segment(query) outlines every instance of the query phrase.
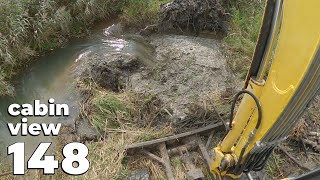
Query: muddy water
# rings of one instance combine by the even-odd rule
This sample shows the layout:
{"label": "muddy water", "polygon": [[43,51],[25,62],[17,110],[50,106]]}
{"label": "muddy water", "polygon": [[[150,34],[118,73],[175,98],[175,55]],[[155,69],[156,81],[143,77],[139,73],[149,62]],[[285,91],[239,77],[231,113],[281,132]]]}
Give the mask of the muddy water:
{"label": "muddy water", "polygon": [[16,96],[12,98],[4,98],[0,99],[0,151],[2,159],[6,159],[7,147],[16,142],[25,142],[27,158],[33,150],[37,147],[40,142],[52,142],[54,137],[36,136],[38,137],[28,136],[11,136],[7,127],[7,122],[20,123],[22,117],[12,117],[8,115],[7,110],[8,106],[13,103],[23,104],[28,103],[33,104],[33,100],[37,99],[46,104],[49,98],[54,98],[56,103],[64,103],[69,105],[70,116],[66,117],[28,117],[28,124],[35,122],[40,123],[72,123],[74,119],[78,116],[79,110],[78,104],[80,97],[75,88],[74,72],[76,67],[81,61],[85,61],[92,55],[103,57],[107,53],[129,53],[134,54],[144,59],[149,58],[150,54],[150,47],[142,42],[135,36],[130,35],[113,37],[109,32],[111,23],[107,24],[100,24],[89,39],[74,40],[64,47],[54,51],[49,54],[38,59],[32,66],[31,70],[29,69],[21,76],[16,86]]}

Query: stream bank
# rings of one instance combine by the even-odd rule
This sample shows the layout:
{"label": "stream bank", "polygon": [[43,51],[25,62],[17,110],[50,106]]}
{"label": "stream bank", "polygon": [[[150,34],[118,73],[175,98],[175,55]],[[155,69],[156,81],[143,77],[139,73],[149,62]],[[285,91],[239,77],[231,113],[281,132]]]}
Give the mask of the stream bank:
{"label": "stream bank", "polygon": [[[175,132],[171,126],[171,119],[178,119],[183,120],[185,115],[177,115],[176,111],[186,111],[186,103],[179,99],[176,104],[182,107],[175,109],[175,106],[164,108],[168,103],[168,98],[174,94],[167,93],[167,100],[159,98],[157,94],[151,92],[134,91],[132,88],[132,94],[122,95],[124,91],[129,92],[129,80],[138,85],[138,81],[131,80],[131,75],[136,75],[140,71],[144,71],[143,76],[147,76],[161,66],[166,66],[166,60],[156,57],[156,49],[151,41],[156,44],[156,40],[149,39],[135,34],[112,32],[107,27],[98,33],[93,35],[89,41],[85,40],[73,43],[72,41],[62,48],[57,50],[52,49],[62,44],[64,35],[58,34],[52,38],[41,39],[52,31],[67,32],[74,23],[68,21],[73,14],[70,8],[53,3],[45,4],[52,11],[54,23],[49,25],[44,22],[46,29],[40,29],[36,39],[31,38],[30,42],[34,43],[34,40],[39,40],[38,44],[17,43],[22,46],[13,47],[9,53],[0,57],[9,62],[11,57],[18,62],[35,54],[39,51],[53,51],[48,55],[40,58],[45,60],[35,62],[30,71],[26,71],[21,81],[17,79],[16,95],[12,97],[2,97],[1,102],[1,133],[8,134],[5,126],[6,122],[18,122],[18,120],[7,116],[5,110],[9,103],[27,103],[34,99],[46,100],[52,97],[59,102],[69,104],[74,114],[67,118],[54,120],[54,122],[64,122],[64,127],[57,141],[62,140],[61,144],[70,141],[82,141],[97,140],[105,135],[105,129],[96,131],[92,126],[98,128],[100,122],[97,121],[98,125],[92,123],[91,119],[86,119],[82,106],[77,105],[95,98],[97,103],[106,104],[116,105],[111,114],[116,114],[114,118],[119,118],[117,112],[119,107],[123,112],[123,116],[131,120],[138,116],[147,122],[138,124],[144,137],[139,137],[140,141],[165,136]],[[28,143],[26,153],[28,157],[39,142],[56,140],[52,137],[40,136],[36,138],[20,137],[6,139],[0,142],[3,147],[18,141]],[[8,94],[6,81],[13,75],[14,64],[4,63],[0,67],[7,72],[0,76],[1,94]],[[92,92],[88,91],[79,86],[95,87],[106,97],[106,101],[102,102],[103,98],[96,98]],[[13,56],[10,53],[15,53],[17,49],[30,50],[31,54],[23,58]],[[122,96],[135,105],[131,109],[120,103],[114,96]],[[185,81],[193,74],[201,71],[200,66],[179,77],[181,81]],[[51,118],[30,118],[28,122],[52,122]],[[79,4],[82,8],[94,10],[95,5],[85,4]],[[220,65],[201,69],[203,71],[212,68],[209,72],[218,70]],[[26,33],[23,37],[16,38],[20,43],[31,35]],[[189,64],[194,62],[182,62],[180,69]],[[48,9],[41,9],[39,15],[45,14]],[[169,76],[171,72],[163,72],[165,76]],[[32,24],[26,24],[25,28],[29,29]],[[108,11],[102,11],[101,16],[105,15]],[[56,27],[57,22],[64,27]],[[167,87],[175,89],[172,84]],[[10,7],[16,4],[7,3]],[[34,20],[40,17],[35,14]],[[205,41],[198,38],[198,42]],[[152,118],[153,123],[147,121]],[[100,127],[106,128],[103,123]],[[157,12],[158,7],[152,11]],[[46,49],[41,49],[44,44]],[[136,108],[137,104],[142,109]],[[142,113],[136,113],[140,109]],[[6,152],[2,148],[0,152]],[[183,87],[185,92],[188,88]],[[225,72],[224,67],[220,69]],[[54,149],[60,145],[56,144]],[[160,80],[154,77],[155,81]],[[188,37],[178,37],[182,39]],[[8,43],[6,47],[11,47]],[[34,49],[33,45],[38,45]],[[159,124],[159,120],[164,122]],[[87,64],[82,61],[90,62]],[[148,2],[146,7],[150,6]],[[62,14],[54,13],[55,11]],[[109,90],[102,89],[103,87]]]}
{"label": "stream bank", "polygon": [[[208,38],[156,33],[147,37],[143,37],[134,33],[123,31],[121,27],[115,24],[116,29],[106,26],[93,36],[92,42],[81,42],[75,46],[76,50],[72,55],[64,56],[68,51],[62,50],[61,57],[56,56],[57,52],[53,51],[52,67],[65,70],[61,72],[54,71],[48,78],[42,75],[47,73],[46,62],[47,56],[43,57],[43,66],[34,66],[33,72],[43,69],[41,73],[31,73],[29,77],[38,79],[30,84],[22,80],[22,87],[46,82],[44,86],[30,88],[31,95],[36,89],[37,96],[31,96],[32,98],[52,96],[62,93],[61,100],[72,99],[68,104],[73,104],[78,108],[75,118],[70,118],[61,133],[56,148],[68,142],[77,141],[86,143],[92,153],[90,157],[93,168],[86,174],[78,178],[91,179],[121,179],[126,178],[130,170],[147,166],[154,177],[164,177],[163,173],[157,164],[147,159],[140,158],[132,159],[125,158],[124,146],[131,143],[149,140],[170,135],[205,125],[211,122],[217,121],[217,114],[212,109],[216,107],[221,116],[226,117],[229,111],[229,99],[242,84],[228,70],[227,61],[231,61],[221,51],[220,41]],[[269,170],[281,174],[277,177],[284,177],[296,170],[294,162],[286,166],[282,163],[284,158],[281,153],[274,153]],[[314,103],[306,119],[308,127],[319,127],[318,104]],[[181,179],[186,178],[182,172],[183,167],[180,162],[172,160],[175,165],[175,175]],[[65,93],[70,85],[64,86],[73,81],[72,92],[79,92],[75,99],[72,94]],[[294,146],[293,153],[299,155],[299,147]],[[46,86],[51,83],[56,84],[52,90]],[[61,64],[56,67],[54,61],[58,59]],[[308,158],[300,157],[302,161],[308,163]],[[281,162],[281,170],[274,168]],[[65,177],[62,171],[58,176]],[[312,159],[317,159],[314,155],[310,155]],[[58,74],[63,74],[52,79]],[[42,94],[47,91],[47,95]],[[318,161],[314,161],[316,166]]]}
{"label": "stream bank", "polygon": [[[95,169],[85,174],[83,178],[95,177],[99,179],[106,176],[110,179],[128,176],[127,168],[134,170],[138,159],[130,159],[130,163],[123,162],[125,153],[124,145],[162,137],[200,127],[219,121],[218,116],[228,117],[229,105],[222,100],[231,96],[241,84],[228,69],[225,57],[220,50],[220,41],[214,39],[190,36],[176,35],[162,35],[156,34],[146,37],[128,33],[120,34],[110,33],[111,28],[107,28],[105,34],[109,35],[109,41],[118,42],[118,51],[109,51],[85,53],[78,61],[77,67],[74,72],[75,77],[78,81],[77,86],[82,94],[81,115],[72,131],[76,137],[80,134],[80,139],[87,143],[91,150],[101,155],[97,156],[93,154],[89,157]],[[79,124],[88,122],[98,130],[98,136],[94,138],[83,136],[79,130]],[[127,46],[132,41],[136,43],[133,49]],[[213,109],[218,104],[219,116]],[[66,133],[65,137],[73,137]],[[156,174],[156,168],[151,171]],[[100,158],[106,158],[103,162]],[[153,163],[146,160],[146,163]]]}

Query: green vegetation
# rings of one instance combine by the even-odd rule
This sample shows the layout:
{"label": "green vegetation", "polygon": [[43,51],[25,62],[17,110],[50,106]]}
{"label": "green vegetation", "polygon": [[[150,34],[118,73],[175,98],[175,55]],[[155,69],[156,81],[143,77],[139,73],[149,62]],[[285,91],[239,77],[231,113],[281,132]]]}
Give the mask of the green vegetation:
{"label": "green vegetation", "polygon": [[232,0],[224,5],[228,10],[231,14],[230,25],[230,30],[228,34],[224,39],[224,46],[226,50],[227,55],[229,56],[227,60],[229,66],[233,72],[237,74],[242,78],[244,78],[250,65],[252,56],[254,51],[259,32],[262,19],[263,12],[264,6],[264,0],[260,4],[259,1],[248,0]]}
{"label": "green vegetation", "polygon": [[171,1],[173,0],[127,0],[126,3],[122,9],[122,12],[121,19],[125,24],[130,26],[133,27],[143,27],[146,25],[154,24],[157,23],[160,6],[161,4],[166,3]]}
{"label": "green vegetation", "polygon": [[54,0],[40,1],[32,0],[10,1],[0,0],[0,11],[1,15],[0,20],[0,95],[13,95],[14,91],[13,87],[8,83],[17,72],[17,68],[22,69],[36,56],[61,46],[70,38],[82,36],[88,33],[90,28],[96,21],[105,19],[118,12],[123,12],[120,18],[126,25],[141,27],[141,26],[155,23],[158,15],[160,4],[169,0],[121,0],[117,1],[111,0],[85,0],[63,1]]}
{"label": "green vegetation", "polygon": [[119,117],[123,118],[124,119],[128,119],[129,115],[129,109],[127,106],[126,102],[123,102],[118,98],[114,95],[108,94],[104,94],[106,95],[99,95],[93,99],[93,101],[95,112],[94,112],[92,117],[91,118],[91,122],[95,128],[101,131],[105,130],[106,127],[112,128],[116,128],[120,126],[121,125],[119,121],[118,122]]}
{"label": "green vegetation", "polygon": [[109,17],[113,13],[119,10],[119,5],[111,0],[94,0],[88,1],[84,0],[66,1],[51,0],[43,1],[30,0],[10,1],[0,0],[0,11],[1,15],[0,20],[0,95],[13,94],[13,89],[8,82],[16,72],[17,67],[23,68],[23,66],[27,65],[32,57],[60,46],[68,39],[71,37],[80,36],[86,33],[88,29],[95,21]]}

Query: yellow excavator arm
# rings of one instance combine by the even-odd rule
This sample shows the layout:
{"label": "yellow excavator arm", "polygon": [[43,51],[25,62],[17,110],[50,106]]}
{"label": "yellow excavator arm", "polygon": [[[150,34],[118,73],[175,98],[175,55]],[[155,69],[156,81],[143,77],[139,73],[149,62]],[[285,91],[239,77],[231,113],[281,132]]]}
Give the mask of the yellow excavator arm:
{"label": "yellow excavator arm", "polygon": [[246,79],[244,89],[236,95],[232,109],[235,108],[237,100],[240,95],[244,94],[236,114],[231,113],[229,128],[228,132],[224,138],[217,147],[213,149],[214,158],[211,164],[210,170],[222,179],[225,175],[235,179],[239,177],[243,172],[258,171],[262,169],[273,150],[278,144],[285,140],[313,98],[316,96],[320,89],[320,50],[319,46],[320,38],[320,14],[319,10],[320,4],[320,0],[310,0],[306,1],[298,0],[267,0],[260,34],[253,58],[252,64]]}

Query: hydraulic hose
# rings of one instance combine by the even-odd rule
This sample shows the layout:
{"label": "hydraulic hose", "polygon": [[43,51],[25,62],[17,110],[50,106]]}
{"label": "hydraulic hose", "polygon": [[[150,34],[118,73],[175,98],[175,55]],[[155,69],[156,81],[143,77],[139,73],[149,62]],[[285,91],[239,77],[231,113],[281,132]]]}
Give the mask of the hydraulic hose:
{"label": "hydraulic hose", "polygon": [[[230,131],[232,128],[232,124],[234,117],[234,110],[238,99],[240,95],[245,94],[247,94],[251,96],[255,102],[256,105],[258,110],[258,117],[257,122],[255,128],[255,129],[251,138],[248,139],[252,139],[254,136],[256,131],[257,131],[261,124],[262,118],[262,108],[259,100],[256,95],[255,95],[251,92],[247,90],[242,90],[238,92],[233,100],[231,108],[230,120],[229,125]],[[250,142],[248,141],[242,149],[237,163],[235,167],[234,171],[238,171],[240,168],[240,164],[243,158],[244,153],[246,149]]]}
{"label": "hydraulic hose", "polygon": [[251,92],[247,90],[242,90],[238,92],[233,100],[231,109],[230,120],[229,126],[230,130],[232,128],[232,124],[234,117],[234,111],[236,103],[240,95],[244,94],[248,94],[249,95],[253,98],[258,109],[258,118],[255,129],[258,129],[260,126],[262,118],[262,109],[259,99]]}

